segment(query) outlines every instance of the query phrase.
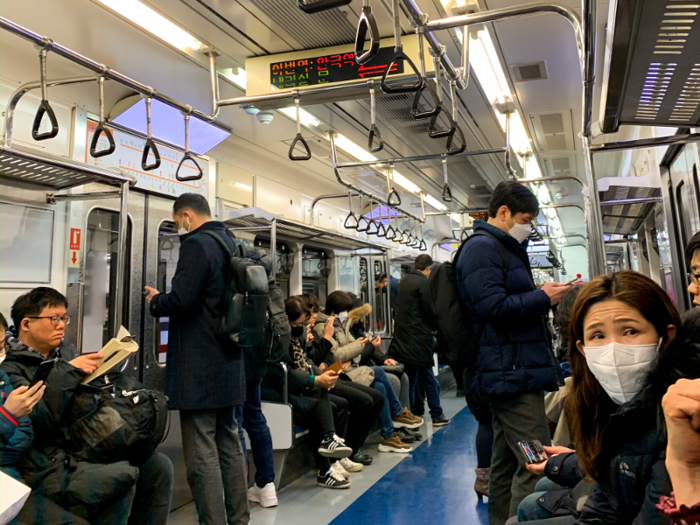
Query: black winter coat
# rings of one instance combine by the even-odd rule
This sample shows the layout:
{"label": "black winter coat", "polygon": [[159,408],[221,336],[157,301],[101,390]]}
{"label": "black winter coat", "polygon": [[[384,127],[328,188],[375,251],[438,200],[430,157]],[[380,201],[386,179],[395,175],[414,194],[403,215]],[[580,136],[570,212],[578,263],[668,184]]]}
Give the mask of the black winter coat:
{"label": "black winter coat", "polygon": [[498,238],[509,252],[508,271],[504,277],[502,261],[495,240],[485,236],[479,236],[468,241],[454,265],[460,294],[473,316],[483,325],[476,364],[476,375],[480,392],[487,395],[511,394],[539,390],[555,391],[563,380],[560,376],[559,366],[554,356],[545,319],[550,307],[550,299],[544,291],[536,290],[526,250],[527,240],[521,245],[512,237],[501,230],[485,222],[477,221],[474,226],[474,231],[485,230]]}
{"label": "black winter coat", "polygon": [[437,328],[435,308],[430,291],[428,279],[420,272],[413,270],[401,279],[399,286],[394,322],[394,336],[389,349],[389,356],[402,363],[427,368],[434,366],[433,355],[435,347],[434,338],[434,332]]}
{"label": "black winter coat", "polygon": [[215,232],[234,250],[234,243],[227,235],[224,223],[217,221],[210,221],[182,237],[178,263],[172,282],[172,292],[157,294],[150,303],[150,313],[155,317],[170,317],[166,375],[166,394],[169,398],[169,408],[175,410],[208,410],[235,406],[245,401],[245,379],[242,352],[239,348],[224,348],[215,338],[215,331],[223,313],[226,282],[228,276],[229,258],[217,241],[203,232],[207,230]]}

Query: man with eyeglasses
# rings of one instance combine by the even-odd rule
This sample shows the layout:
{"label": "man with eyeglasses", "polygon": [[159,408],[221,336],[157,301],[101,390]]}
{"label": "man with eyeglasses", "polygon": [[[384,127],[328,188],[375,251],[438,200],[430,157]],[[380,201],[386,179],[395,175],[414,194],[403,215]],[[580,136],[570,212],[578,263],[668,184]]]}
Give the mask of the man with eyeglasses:
{"label": "man with eyeglasses", "polygon": [[[74,393],[84,378],[96,370],[103,356],[99,353],[78,355],[75,347],[63,340],[65,329],[71,318],[67,315],[67,299],[59,292],[49,287],[38,287],[19,297],[12,306],[11,315],[14,325],[14,334],[8,337],[6,357],[0,368],[7,373],[14,389],[28,386],[42,362],[48,359],[57,359],[46,379],[44,395],[29,414],[34,431],[34,441],[19,466],[23,481],[57,505],[26,504],[20,515],[20,523],[79,523],[140,524],[166,524],[169,513],[173,474],[172,463],[164,454],[155,453],[141,465],[131,466],[125,462],[102,465],[86,465],[73,457],[71,444],[61,428],[71,408]],[[82,479],[76,478],[76,472],[82,472]]]}

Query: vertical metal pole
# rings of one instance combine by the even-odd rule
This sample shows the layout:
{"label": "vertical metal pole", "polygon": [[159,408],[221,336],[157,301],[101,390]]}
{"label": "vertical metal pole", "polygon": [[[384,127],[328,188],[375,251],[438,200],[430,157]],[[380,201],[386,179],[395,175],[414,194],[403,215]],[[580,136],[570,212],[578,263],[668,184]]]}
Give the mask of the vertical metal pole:
{"label": "vertical metal pole", "polygon": [[596,0],[582,0],[583,61],[584,65],[583,76],[583,98],[582,102],[583,120],[583,127],[582,140],[586,175],[589,192],[589,196],[586,200],[586,218],[588,237],[589,278],[604,274],[607,270],[601,209],[593,155],[591,148],[591,132],[593,101],[593,92],[595,81],[596,6]]}
{"label": "vertical metal pole", "polygon": [[123,182],[121,188],[121,196],[119,222],[119,227],[117,241],[117,261],[109,261],[116,266],[115,274],[114,303],[115,310],[113,317],[114,322],[113,329],[113,337],[117,336],[119,330],[123,323],[122,316],[124,301],[124,296],[126,292],[128,277],[126,274],[126,250],[128,219],[128,205],[129,183]]}
{"label": "vertical metal pole", "polygon": [[272,262],[273,268],[272,273],[273,271],[273,276],[276,280],[277,265],[276,256],[276,218],[272,219],[270,230],[271,231],[270,250],[270,255]]}
{"label": "vertical metal pole", "polygon": [[512,177],[516,176],[515,175],[515,171],[512,167],[511,160],[511,149],[510,145],[511,141],[511,118],[512,112],[508,112],[506,115],[506,126],[505,133],[506,137],[505,156],[505,165],[507,173]]}

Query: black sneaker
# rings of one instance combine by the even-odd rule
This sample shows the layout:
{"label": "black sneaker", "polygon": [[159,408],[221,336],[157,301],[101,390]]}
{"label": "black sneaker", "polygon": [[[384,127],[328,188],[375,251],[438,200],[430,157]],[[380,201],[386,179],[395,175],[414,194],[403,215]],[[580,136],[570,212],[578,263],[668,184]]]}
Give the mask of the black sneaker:
{"label": "black sneaker", "polygon": [[359,463],[363,465],[367,466],[371,465],[373,461],[372,457],[366,454],[360,449],[360,450],[351,456],[351,460],[356,463]]}
{"label": "black sneaker", "polygon": [[423,437],[421,433],[415,430],[407,429],[405,430],[413,437],[414,437],[416,441],[422,441],[423,439]]}
{"label": "black sneaker", "polygon": [[400,437],[403,442],[408,444],[412,443],[416,441],[416,437],[412,434],[407,431],[407,429],[402,428],[394,430],[396,431],[394,432]]}
{"label": "black sneaker", "polygon": [[328,437],[323,440],[319,447],[318,452],[321,456],[326,457],[340,459],[348,457],[353,453],[351,448],[346,446],[344,440],[334,434],[332,437]]}
{"label": "black sneaker", "polygon": [[317,486],[333,489],[345,489],[350,488],[351,482],[345,479],[341,474],[337,473],[332,468],[324,475],[319,474],[317,477]]}
{"label": "black sneaker", "polygon": [[433,427],[438,427],[446,425],[450,423],[450,419],[446,418],[444,414],[439,417],[435,419],[432,420]]}

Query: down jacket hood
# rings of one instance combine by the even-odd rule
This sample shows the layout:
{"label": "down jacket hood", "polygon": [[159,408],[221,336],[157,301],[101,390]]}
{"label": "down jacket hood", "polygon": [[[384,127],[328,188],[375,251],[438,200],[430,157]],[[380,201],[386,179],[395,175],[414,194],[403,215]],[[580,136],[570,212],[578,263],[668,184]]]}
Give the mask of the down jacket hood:
{"label": "down jacket hood", "polygon": [[353,309],[348,312],[348,318],[346,324],[348,328],[350,328],[360,321],[366,318],[372,311],[372,306],[366,303],[361,306]]}

